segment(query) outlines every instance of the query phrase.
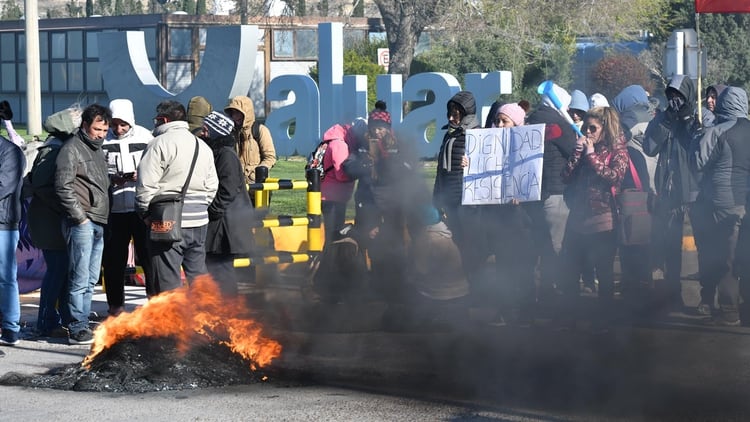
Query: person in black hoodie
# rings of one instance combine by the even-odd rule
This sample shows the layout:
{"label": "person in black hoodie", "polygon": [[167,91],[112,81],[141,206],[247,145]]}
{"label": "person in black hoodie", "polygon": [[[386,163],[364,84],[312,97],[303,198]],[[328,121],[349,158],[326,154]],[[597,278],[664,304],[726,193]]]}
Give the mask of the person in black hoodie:
{"label": "person in black hoodie", "polygon": [[453,238],[461,253],[464,266],[467,270],[470,283],[477,283],[476,277],[472,270],[477,268],[486,256],[487,248],[487,243],[482,233],[468,233],[472,222],[477,226],[476,222],[480,221],[480,208],[476,206],[462,206],[463,180],[464,169],[468,164],[466,153],[465,139],[467,130],[481,127],[477,119],[475,98],[470,91],[459,91],[447,103],[447,114],[448,124],[442,128],[447,129],[438,153],[437,171],[433,191],[433,204],[440,210],[444,216],[446,224],[453,234]]}
{"label": "person in black hoodie", "polygon": [[235,150],[235,138],[231,135],[234,125],[231,119],[221,113],[213,111],[204,118],[200,136],[212,149],[219,183],[216,195],[208,208],[209,219],[205,244],[207,269],[219,286],[224,295],[234,296],[238,293],[237,280],[233,264],[235,257],[246,256],[251,252],[253,242],[251,228],[253,209],[248,192],[245,186],[245,178],[240,160]]}
{"label": "person in black hoodie", "polygon": [[572,97],[562,88],[554,84],[553,90],[563,106],[563,110],[557,110],[548,95],[543,95],[540,106],[527,117],[526,125],[545,124],[545,141],[543,159],[541,194],[541,201],[528,202],[522,203],[532,221],[535,248],[534,253],[539,256],[541,277],[539,289],[540,299],[545,299],[553,290],[563,267],[561,257],[569,210],[564,197],[566,186],[563,182],[562,173],[570,157],[574,152],[577,138],[576,133],[561,113],[565,113]]}
{"label": "person in black hoodie", "polygon": [[661,229],[654,238],[655,246],[654,250],[662,254],[658,260],[664,265],[664,280],[671,305],[682,307],[681,287],[682,245],[684,220],[698,194],[698,175],[689,168],[688,153],[693,138],[700,135],[700,124],[696,117],[697,90],[691,77],[676,74],[665,89],[668,105],[666,110],[657,114],[648,125],[643,142],[643,150],[646,155],[652,157],[659,155],[654,178],[656,197],[653,213],[654,213],[656,227]]}

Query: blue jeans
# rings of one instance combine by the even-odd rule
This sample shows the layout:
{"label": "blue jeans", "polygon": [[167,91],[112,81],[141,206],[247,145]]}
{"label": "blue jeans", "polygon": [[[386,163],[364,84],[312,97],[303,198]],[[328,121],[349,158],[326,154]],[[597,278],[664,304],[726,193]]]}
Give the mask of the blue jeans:
{"label": "blue jeans", "polygon": [[39,308],[37,322],[37,329],[41,332],[48,332],[62,325],[67,325],[70,320],[68,305],[67,273],[68,267],[68,254],[66,250],[61,250],[43,249],[42,252],[44,256],[46,267],[46,271],[42,280],[39,303]]}
{"label": "blue jeans", "polygon": [[89,327],[89,316],[94,288],[98,281],[100,273],[104,241],[103,243],[104,226],[90,220],[80,225],[64,227],[64,234],[70,259],[68,267],[69,290],[68,301],[68,308],[70,315],[69,331],[74,334]]}
{"label": "blue jeans", "polygon": [[20,306],[17,276],[17,272],[16,251],[19,239],[19,230],[0,230],[0,313],[2,313],[2,329],[15,332],[19,332],[20,328]]}

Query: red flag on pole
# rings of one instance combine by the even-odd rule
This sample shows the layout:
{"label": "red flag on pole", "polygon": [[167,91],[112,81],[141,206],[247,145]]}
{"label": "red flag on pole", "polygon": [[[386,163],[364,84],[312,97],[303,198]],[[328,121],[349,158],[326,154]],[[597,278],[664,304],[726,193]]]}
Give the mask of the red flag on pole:
{"label": "red flag on pole", "polygon": [[750,0],[695,0],[695,9],[696,13],[750,13]]}

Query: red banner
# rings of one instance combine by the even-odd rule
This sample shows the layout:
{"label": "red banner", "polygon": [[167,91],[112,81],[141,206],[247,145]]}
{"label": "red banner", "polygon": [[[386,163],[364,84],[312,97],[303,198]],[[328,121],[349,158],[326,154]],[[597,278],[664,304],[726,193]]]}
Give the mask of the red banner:
{"label": "red banner", "polygon": [[696,13],[750,13],[750,0],[695,0],[695,9]]}

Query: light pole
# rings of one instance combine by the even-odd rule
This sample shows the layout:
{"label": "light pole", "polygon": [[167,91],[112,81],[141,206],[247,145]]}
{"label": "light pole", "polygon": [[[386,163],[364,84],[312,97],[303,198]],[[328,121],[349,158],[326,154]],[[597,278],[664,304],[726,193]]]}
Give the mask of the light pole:
{"label": "light pole", "polygon": [[29,135],[40,135],[42,131],[41,102],[40,71],[39,36],[38,23],[38,11],[37,0],[25,0],[25,14],[26,56],[27,88],[27,129]]}

